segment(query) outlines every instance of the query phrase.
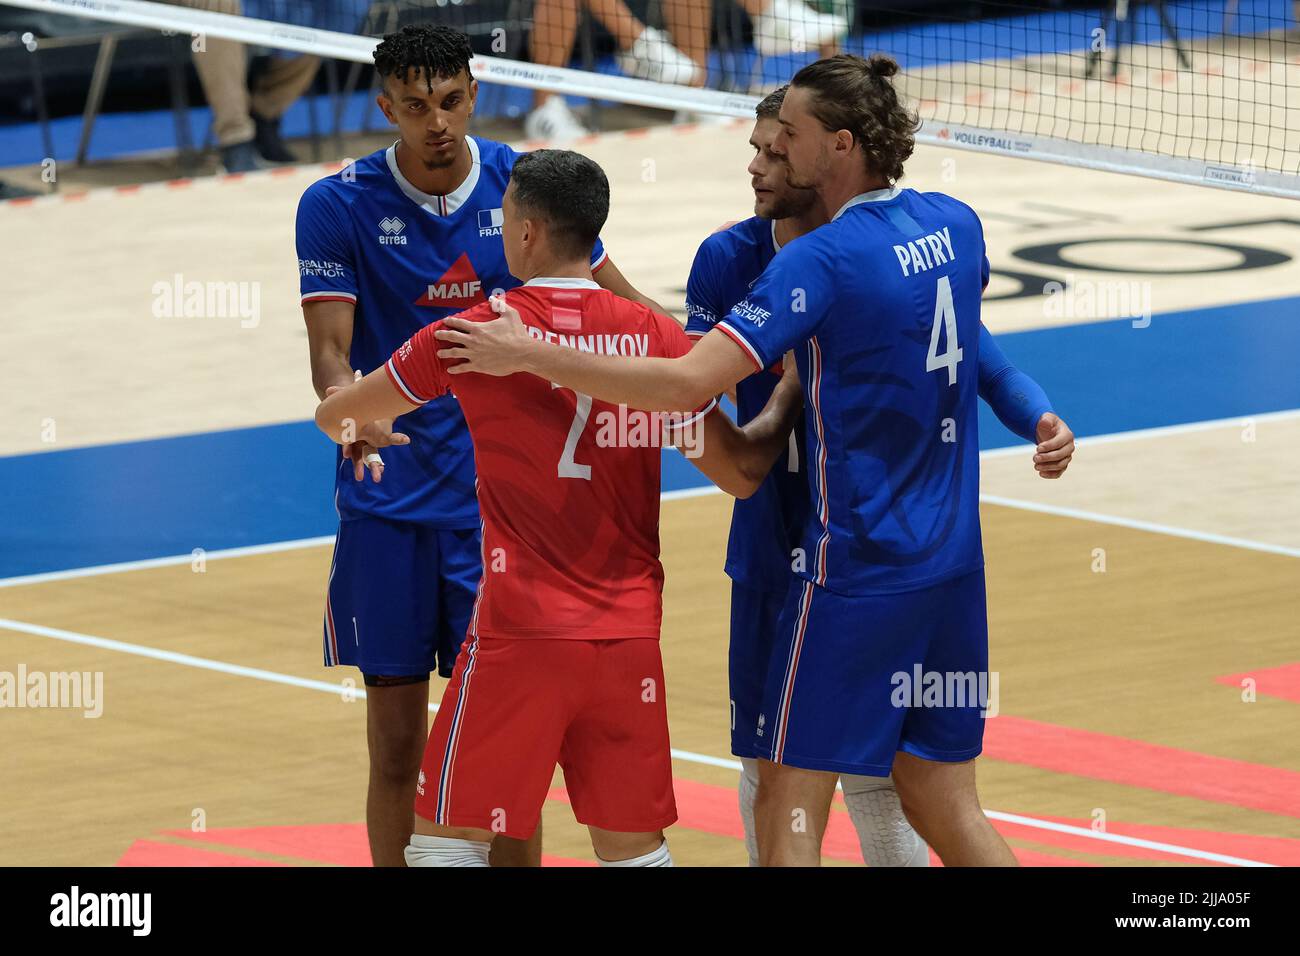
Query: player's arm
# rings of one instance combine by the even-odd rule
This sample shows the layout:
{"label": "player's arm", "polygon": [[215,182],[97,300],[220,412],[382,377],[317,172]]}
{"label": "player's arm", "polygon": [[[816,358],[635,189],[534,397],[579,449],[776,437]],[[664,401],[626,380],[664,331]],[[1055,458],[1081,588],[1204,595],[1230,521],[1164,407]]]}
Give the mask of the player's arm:
{"label": "player's arm", "polygon": [[333,300],[318,301],[306,300],[302,306],[307,331],[312,383],[318,397],[322,400],[331,386],[346,386],[354,380],[354,374],[350,361],[350,352],[355,306],[353,302]]}
{"label": "player's arm", "polygon": [[593,278],[601,287],[621,297],[641,304],[661,315],[671,315],[666,309],[653,300],[645,296],[636,290],[607,255],[593,272]]}
{"label": "player's arm", "polygon": [[1068,425],[1055,414],[1046,393],[1037,382],[1010,362],[985,326],[981,322],[979,349],[979,394],[1008,429],[1023,439],[1036,445],[1034,468],[1044,478],[1059,478],[1070,464],[1074,448],[1074,436]]}
{"label": "player's arm", "polygon": [[[350,231],[336,195],[331,190],[328,182],[323,180],[309,188],[300,199],[295,224],[295,243],[299,261],[303,313],[308,335],[309,355],[313,386],[319,398],[324,398],[329,388],[349,384],[355,379],[350,353],[358,289]],[[343,450],[343,456],[353,462],[355,480],[363,480],[368,471],[373,481],[382,481],[383,463],[377,449],[410,441],[406,436],[392,431],[392,421],[370,422]]]}
{"label": "player's arm", "polygon": [[492,299],[493,307],[499,314],[494,321],[474,322],[450,317],[435,334],[442,343],[441,358],[466,360],[446,370],[452,375],[476,372],[497,376],[527,372],[610,403],[648,411],[688,412],[699,408],[753,371],[755,365],[737,345],[718,329],[710,332],[685,354],[677,358],[607,356],[584,352],[529,337],[516,311],[499,298]]}
{"label": "player's arm", "polygon": [[[323,399],[331,388],[348,386],[357,379],[351,365],[350,354],[355,304],[349,301],[327,300],[306,300],[302,307],[307,330],[312,382],[318,397]],[[374,482],[382,481],[384,464],[378,449],[392,445],[409,443],[409,438],[401,432],[394,432],[392,417],[371,421],[367,420],[365,426],[355,431],[353,440],[344,444],[343,455],[353,463],[354,479],[360,481],[368,473]]]}
{"label": "player's arm", "polygon": [[355,440],[363,425],[380,420],[390,420],[421,404],[408,399],[392,381],[385,367],[380,367],[354,382],[329,386],[323,401],[317,407],[315,421],[319,428],[335,442],[345,445]]}
{"label": "player's arm", "polygon": [[789,435],[796,424],[803,406],[803,393],[792,361],[787,359],[785,373],[764,409],[741,429],[719,408],[705,416],[694,433],[685,428],[671,432],[677,446],[694,465],[724,491],[738,498],[746,498],[755,493],[789,443]]}
{"label": "player's arm", "polygon": [[[698,408],[751,373],[779,359],[788,350],[815,334],[833,305],[839,250],[832,235],[814,233],[796,240],[771,262],[743,302],[737,304],[689,351],[672,350],[676,358],[609,356],[583,352],[529,336],[516,313],[501,298],[492,300],[497,319],[473,323],[453,318],[434,334],[444,344],[440,357],[464,361],[448,370],[452,375],[476,372],[499,376],[524,371],[611,403],[651,411],[690,411]],[[796,292],[802,309],[791,309]]]}

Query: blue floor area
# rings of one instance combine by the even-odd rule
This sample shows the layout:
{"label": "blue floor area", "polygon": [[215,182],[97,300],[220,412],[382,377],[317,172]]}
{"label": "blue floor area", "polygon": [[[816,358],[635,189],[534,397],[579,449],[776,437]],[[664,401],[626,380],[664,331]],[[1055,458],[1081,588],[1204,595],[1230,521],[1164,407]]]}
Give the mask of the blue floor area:
{"label": "blue floor area", "polygon": [[[0,541],[0,577],[222,549],[332,534],[336,527],[333,499],[333,447],[309,421],[297,423],[0,458],[0,486],[9,488],[12,505]],[[1300,381],[1293,356],[1300,353],[1300,297],[1155,316],[1148,328],[1135,328],[1126,320],[1001,335],[998,341],[1010,359],[1039,380],[1064,418],[1082,436],[1300,408]],[[707,482],[676,452],[664,453],[664,490],[698,487]],[[988,449],[1021,444],[980,405],[981,448]]]}
{"label": "blue floor area", "polygon": [[[845,51],[866,54],[882,50],[898,59],[905,70],[1006,56],[1008,50],[1026,55],[1085,50],[1101,20],[1099,9],[1039,13],[975,21],[933,21],[856,35],[844,42]],[[94,160],[175,148],[178,143],[170,110],[102,115],[96,125],[89,155]],[[800,67],[814,58],[814,53],[759,59],[752,48],[711,52],[709,83],[744,86],[785,82]],[[1224,27],[1224,0],[1195,0],[1167,5],[1180,36],[1187,41],[1221,35]],[[1246,35],[1294,24],[1289,0],[1241,0],[1227,32]],[[38,164],[47,156],[39,127],[34,123],[0,124],[0,166]],[[327,96],[317,96],[298,101],[284,117],[284,130],[288,137],[306,137],[314,126],[325,136],[334,131],[333,103]],[[521,117],[531,105],[531,90],[483,84],[476,114],[484,119]],[[358,92],[345,101],[340,128],[346,133],[359,132],[368,113],[374,130],[387,127],[368,92]],[[80,116],[58,118],[50,124],[56,161],[73,159],[80,134]],[[1164,35],[1153,4],[1139,4],[1132,14],[1133,43],[1159,42]],[[188,123],[192,142],[201,145],[212,118],[206,106],[189,110]],[[596,64],[597,72],[617,73],[611,57]],[[585,102],[571,97],[575,106]]]}

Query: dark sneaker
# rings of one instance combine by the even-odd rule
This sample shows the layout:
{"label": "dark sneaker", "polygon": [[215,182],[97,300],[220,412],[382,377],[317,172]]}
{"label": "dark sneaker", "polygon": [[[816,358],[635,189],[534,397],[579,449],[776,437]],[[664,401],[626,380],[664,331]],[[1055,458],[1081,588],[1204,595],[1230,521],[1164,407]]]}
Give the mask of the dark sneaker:
{"label": "dark sneaker", "polygon": [[253,118],[256,130],[254,142],[258,152],[265,161],[276,163],[295,163],[299,161],[297,156],[287,147],[280,135],[280,119],[267,119],[254,114]]}
{"label": "dark sneaker", "polygon": [[263,167],[253,140],[243,142],[220,148],[221,163],[227,173],[241,173],[254,171]]}

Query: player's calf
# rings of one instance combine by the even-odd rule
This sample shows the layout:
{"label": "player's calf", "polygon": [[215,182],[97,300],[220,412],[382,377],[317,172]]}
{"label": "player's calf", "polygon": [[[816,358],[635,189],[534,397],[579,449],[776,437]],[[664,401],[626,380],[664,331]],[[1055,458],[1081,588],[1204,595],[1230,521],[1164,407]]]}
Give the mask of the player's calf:
{"label": "player's calf", "polygon": [[761,866],[820,866],[821,845],[838,776],[836,773],[809,770],[759,759],[759,787],[754,809],[760,862]]}
{"label": "player's calf", "polygon": [[426,673],[422,678],[400,682],[367,676],[367,737],[370,765],[367,799],[367,829],[373,864],[377,866],[403,866],[404,850],[411,832],[416,784],[427,738],[428,680]]}
{"label": "player's calf", "polygon": [[932,847],[946,866],[1014,866],[1018,864],[1010,849],[985,816],[980,805],[976,788],[974,760],[950,762],[923,759],[901,751],[895,759],[893,773],[902,808],[920,836]]}

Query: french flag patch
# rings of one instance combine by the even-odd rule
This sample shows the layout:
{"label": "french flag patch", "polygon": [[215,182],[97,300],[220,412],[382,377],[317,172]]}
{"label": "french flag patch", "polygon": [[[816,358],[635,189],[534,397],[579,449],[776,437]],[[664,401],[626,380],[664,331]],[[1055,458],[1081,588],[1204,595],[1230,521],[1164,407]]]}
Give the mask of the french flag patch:
{"label": "french flag patch", "polygon": [[479,210],[477,214],[478,218],[478,227],[481,229],[488,229],[501,227],[503,223],[503,212],[501,208]]}

